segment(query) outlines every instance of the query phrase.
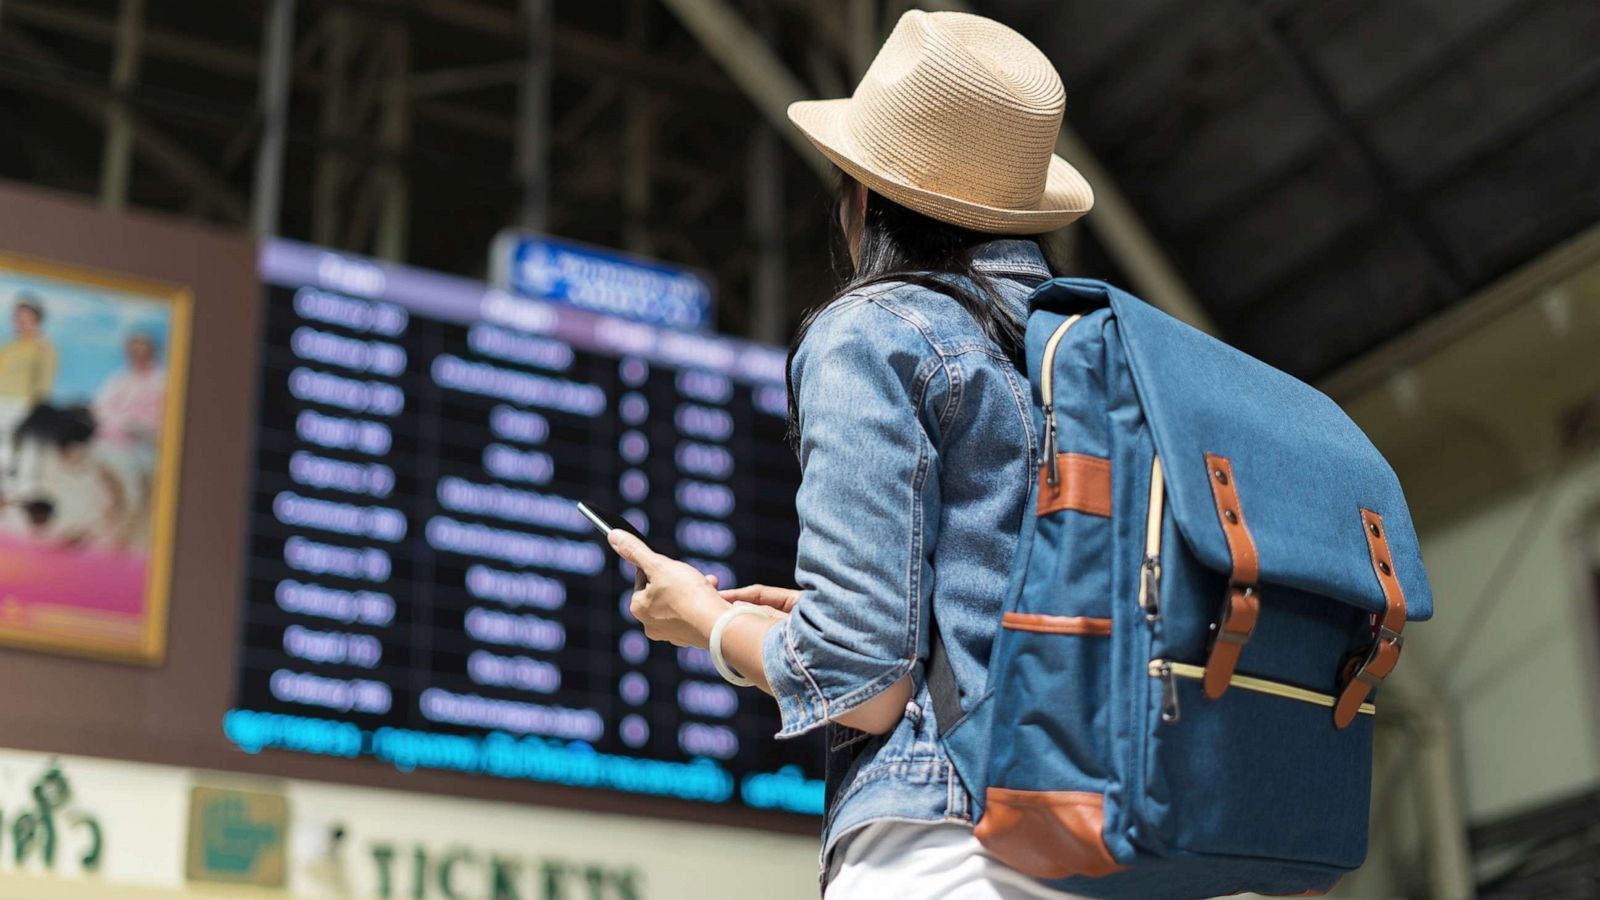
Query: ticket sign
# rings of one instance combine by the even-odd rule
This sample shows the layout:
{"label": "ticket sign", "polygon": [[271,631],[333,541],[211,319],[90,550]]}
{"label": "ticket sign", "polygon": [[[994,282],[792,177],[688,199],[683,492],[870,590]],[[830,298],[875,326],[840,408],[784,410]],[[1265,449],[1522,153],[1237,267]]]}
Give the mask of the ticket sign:
{"label": "ticket sign", "polygon": [[545,236],[512,230],[500,233],[494,244],[491,265],[495,285],[519,296],[572,305],[592,311],[676,329],[693,330],[708,328],[713,322],[713,286],[709,276],[700,271]]}

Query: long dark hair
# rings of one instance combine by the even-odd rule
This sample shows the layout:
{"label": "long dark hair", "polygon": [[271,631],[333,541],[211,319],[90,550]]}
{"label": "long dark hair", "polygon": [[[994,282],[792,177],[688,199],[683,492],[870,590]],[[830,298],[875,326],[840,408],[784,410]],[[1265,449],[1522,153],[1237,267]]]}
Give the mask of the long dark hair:
{"label": "long dark hair", "polygon": [[[1012,312],[986,275],[973,268],[973,250],[998,236],[945,223],[900,205],[870,190],[857,193],[858,181],[838,169],[831,219],[834,268],[841,273],[841,284],[827,300],[811,308],[802,319],[790,347],[786,369],[788,401],[787,439],[793,448],[799,447],[798,408],[791,372],[794,357],[817,317],[841,298],[866,286],[890,281],[916,284],[952,298],[971,315],[985,335],[1019,368],[1023,367],[1024,323]],[[857,264],[852,265],[842,214],[857,195],[864,194],[866,207]]]}

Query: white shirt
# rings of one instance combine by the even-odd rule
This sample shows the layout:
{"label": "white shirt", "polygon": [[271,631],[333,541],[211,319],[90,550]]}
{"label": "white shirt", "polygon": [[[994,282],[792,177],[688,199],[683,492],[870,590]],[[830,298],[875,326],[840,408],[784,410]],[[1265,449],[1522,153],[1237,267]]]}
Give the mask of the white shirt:
{"label": "white shirt", "polygon": [[1079,900],[1078,896],[1053,890],[991,856],[976,838],[970,826],[957,823],[913,822],[886,820],[875,822],[844,837],[833,852],[824,900],[1047,900]]}
{"label": "white shirt", "polygon": [[136,444],[153,445],[161,432],[165,413],[166,372],[158,366],[147,370],[123,369],[106,381],[93,401],[93,408],[98,440],[124,445]]}

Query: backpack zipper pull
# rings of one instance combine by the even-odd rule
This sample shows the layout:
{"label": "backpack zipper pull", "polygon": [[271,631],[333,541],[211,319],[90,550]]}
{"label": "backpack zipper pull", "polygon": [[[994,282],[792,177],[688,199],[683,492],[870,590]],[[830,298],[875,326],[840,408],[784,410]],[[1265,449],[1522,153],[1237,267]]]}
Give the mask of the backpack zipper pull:
{"label": "backpack zipper pull", "polygon": [[1180,710],[1175,678],[1170,663],[1163,661],[1159,666],[1158,672],[1163,684],[1163,700],[1161,714],[1161,722],[1169,724],[1178,722],[1180,718]]}
{"label": "backpack zipper pull", "polygon": [[1153,555],[1145,557],[1141,565],[1139,596],[1139,604],[1144,613],[1147,622],[1154,622],[1159,618],[1160,610],[1159,596],[1161,573],[1159,557]]}
{"label": "backpack zipper pull", "polygon": [[1056,446],[1056,424],[1053,406],[1045,406],[1043,410],[1044,418],[1043,446],[1041,456],[1041,462],[1046,469],[1046,475],[1047,483],[1053,487],[1057,486],[1059,475],[1055,464]]}

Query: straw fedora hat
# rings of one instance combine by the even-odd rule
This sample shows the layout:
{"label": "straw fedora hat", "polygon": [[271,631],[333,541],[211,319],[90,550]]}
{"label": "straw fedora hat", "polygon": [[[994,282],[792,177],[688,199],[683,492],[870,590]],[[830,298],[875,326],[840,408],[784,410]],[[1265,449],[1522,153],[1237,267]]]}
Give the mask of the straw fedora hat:
{"label": "straw fedora hat", "polygon": [[1059,228],[1084,215],[1093,205],[1093,192],[1081,173],[1053,152],[1066,104],[1061,79],[1047,58],[1021,34],[990,19],[962,13],[910,10],[902,16],[850,98],[792,103],[787,115],[826,157],[868,188],[897,203],[944,222],[988,233],[1035,234]]}

